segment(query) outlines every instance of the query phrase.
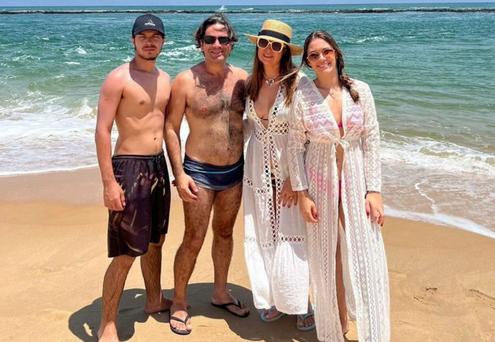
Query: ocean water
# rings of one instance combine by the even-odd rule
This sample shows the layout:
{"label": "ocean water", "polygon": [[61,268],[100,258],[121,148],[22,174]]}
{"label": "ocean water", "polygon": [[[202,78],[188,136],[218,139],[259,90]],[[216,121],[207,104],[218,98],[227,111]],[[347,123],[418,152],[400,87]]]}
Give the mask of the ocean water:
{"label": "ocean water", "polygon": [[[341,45],[346,57],[346,69],[351,76],[369,83],[375,96],[382,131],[383,189],[388,214],[420,220],[451,225],[495,237],[495,62],[495,4],[470,4],[316,6],[266,7],[241,6],[224,8],[240,37],[230,59],[231,63],[249,70],[254,47],[243,37],[243,33],[257,33],[264,19],[275,18],[291,24],[295,31],[294,42],[301,44],[308,33],[316,28],[330,31]],[[202,60],[200,52],[195,48],[192,35],[198,24],[217,7],[103,7],[96,8],[0,8],[0,175],[6,175],[80,168],[96,164],[94,137],[98,91],[107,73],[120,64],[130,61],[133,55],[129,31],[138,12],[153,10],[165,21],[167,42],[157,64],[172,76]]]}

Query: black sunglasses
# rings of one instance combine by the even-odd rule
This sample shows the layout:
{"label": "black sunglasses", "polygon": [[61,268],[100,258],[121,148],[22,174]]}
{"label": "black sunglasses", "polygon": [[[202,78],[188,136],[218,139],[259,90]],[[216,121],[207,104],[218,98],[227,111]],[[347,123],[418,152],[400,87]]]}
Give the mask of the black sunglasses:
{"label": "black sunglasses", "polygon": [[218,39],[218,42],[222,45],[226,45],[230,43],[231,43],[231,38],[223,36],[219,37],[206,35],[203,39],[204,43],[209,44],[214,44]]}

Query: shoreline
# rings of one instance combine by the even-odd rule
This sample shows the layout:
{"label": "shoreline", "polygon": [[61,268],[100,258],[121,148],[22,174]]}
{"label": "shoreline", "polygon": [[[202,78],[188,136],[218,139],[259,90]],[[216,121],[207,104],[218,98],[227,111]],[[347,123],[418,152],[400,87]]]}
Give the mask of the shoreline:
{"label": "shoreline", "polygon": [[80,170],[90,169],[94,168],[98,168],[98,163],[87,165],[70,168],[50,169],[34,170],[30,171],[12,172],[7,173],[3,172],[0,172],[0,180],[3,178],[20,177],[24,176],[37,175],[50,174],[55,173],[76,172]]}
{"label": "shoreline", "polygon": [[[6,175],[0,174],[0,188],[5,189],[0,195],[0,201],[40,201],[57,202],[79,204],[91,204],[103,206],[102,197],[102,189],[98,167],[95,163],[94,165],[84,166],[71,169],[57,170],[45,170]],[[395,209],[385,204],[385,211],[388,219],[391,218],[418,223],[424,223],[468,232],[490,238],[495,239],[495,232],[486,227],[477,224],[468,219],[444,214],[439,215],[416,212],[409,212]],[[54,193],[47,183],[51,183],[53,179],[59,178],[62,182],[67,181],[73,177],[80,178],[82,183],[75,185],[77,192],[83,196],[74,198],[74,192],[66,186],[59,189]],[[171,181],[173,177],[167,158],[167,165],[169,171]],[[177,193],[174,189],[171,193],[177,197]],[[37,188],[37,192],[33,193],[32,188]]]}

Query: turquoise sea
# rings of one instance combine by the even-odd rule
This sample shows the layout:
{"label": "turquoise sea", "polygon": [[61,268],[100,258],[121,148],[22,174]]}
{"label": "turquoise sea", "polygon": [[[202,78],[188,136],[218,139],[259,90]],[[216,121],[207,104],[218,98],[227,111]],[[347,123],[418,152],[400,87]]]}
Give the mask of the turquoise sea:
{"label": "turquoise sea", "polygon": [[[375,96],[382,130],[384,193],[388,215],[448,224],[495,237],[495,62],[495,4],[469,4],[314,6],[243,6],[223,7],[241,37],[229,61],[234,64],[250,70],[253,47],[242,35],[246,33],[256,33],[266,17],[280,19],[292,25],[295,30],[294,42],[301,43],[311,30],[324,29],[332,32],[344,50],[348,74],[370,84]],[[194,45],[192,35],[198,24],[208,15],[219,9],[214,7],[189,7],[9,8],[0,9],[0,175],[6,175],[80,168],[96,164],[94,133],[98,92],[105,75],[116,66],[131,60],[133,53],[130,37],[130,30],[134,19],[140,12],[155,11],[164,20],[167,32],[167,41],[158,64],[172,76],[202,59]]]}

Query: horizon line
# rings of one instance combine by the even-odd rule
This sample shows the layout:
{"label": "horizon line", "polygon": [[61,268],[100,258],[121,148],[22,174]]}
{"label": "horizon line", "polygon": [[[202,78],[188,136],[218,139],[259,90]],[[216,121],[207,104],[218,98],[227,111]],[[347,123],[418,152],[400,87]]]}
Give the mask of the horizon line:
{"label": "horizon line", "polygon": [[311,3],[278,4],[252,4],[248,3],[244,4],[237,4],[227,5],[223,4],[209,5],[152,5],[154,4],[146,5],[119,5],[115,4],[109,5],[82,5],[78,4],[70,5],[26,5],[22,6],[14,5],[6,5],[0,6],[0,8],[13,7],[17,8],[48,7],[137,7],[172,7],[206,7],[231,6],[254,6],[261,7],[278,6],[282,7],[291,6],[326,6],[349,5],[393,5],[416,4],[427,4],[429,5],[440,4],[444,5],[449,4],[476,4],[495,3],[495,0],[490,0],[471,2],[458,1],[458,2],[445,1],[435,2],[429,2],[425,0],[420,0],[416,1],[412,0],[411,1],[386,3],[379,2],[357,3],[335,3],[331,4]]}

